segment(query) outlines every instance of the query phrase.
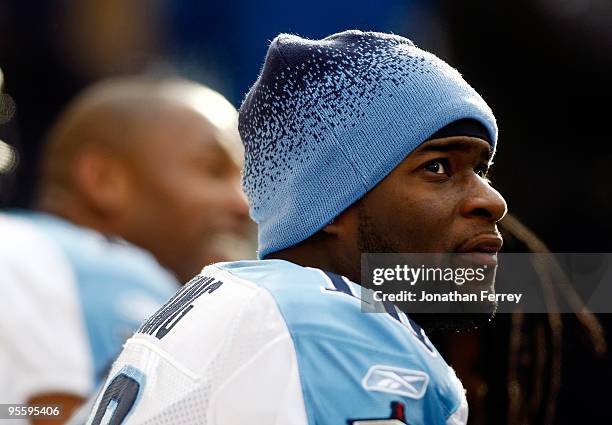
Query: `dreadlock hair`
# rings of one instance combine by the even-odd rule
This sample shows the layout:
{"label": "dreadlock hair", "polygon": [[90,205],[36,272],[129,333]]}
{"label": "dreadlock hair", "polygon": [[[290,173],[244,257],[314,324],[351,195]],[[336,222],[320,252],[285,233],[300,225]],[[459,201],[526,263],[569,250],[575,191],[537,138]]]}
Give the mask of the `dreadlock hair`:
{"label": "dreadlock hair", "polygon": [[[561,346],[563,334],[563,322],[558,307],[560,302],[565,302],[570,306],[577,320],[588,339],[594,355],[603,356],[606,351],[606,344],[602,327],[593,313],[588,310],[570,283],[569,279],[552,255],[532,258],[532,265],[539,278],[541,289],[547,308],[552,313],[544,314],[535,314],[513,313],[510,318],[509,352],[507,376],[508,382],[507,392],[508,401],[507,424],[551,424],[555,417],[556,403],[561,381]],[[500,223],[500,228],[505,240],[513,239],[523,244],[527,252],[542,253],[550,253],[548,247],[529,229],[514,216],[508,214]]]}

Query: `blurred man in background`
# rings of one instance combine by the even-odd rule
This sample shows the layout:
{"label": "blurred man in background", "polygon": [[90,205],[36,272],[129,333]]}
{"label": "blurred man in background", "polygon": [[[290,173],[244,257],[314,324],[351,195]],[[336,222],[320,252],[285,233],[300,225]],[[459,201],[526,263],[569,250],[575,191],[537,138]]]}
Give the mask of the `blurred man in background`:
{"label": "blurred man in background", "polygon": [[236,128],[237,112],[220,94],[199,85],[185,81],[132,78],[103,82],[86,91],[69,106],[52,129],[44,158],[38,200],[40,212],[14,211],[0,214],[0,260],[3,294],[0,300],[0,332],[3,342],[0,352],[0,403],[63,404],[62,422],[97,387],[122,345],[143,320],[176,291],[179,281],[197,273],[208,262],[234,258],[229,250],[240,254],[249,229],[247,204],[239,186],[241,147]]}
{"label": "blurred man in background", "polygon": [[237,111],[224,97],[205,87],[185,81],[112,80],[95,87],[71,106],[53,129],[43,162],[41,187],[38,202],[42,210],[65,217],[75,223],[120,235],[125,239],[152,252],[159,262],[184,282],[199,272],[205,264],[253,255],[242,251],[249,226],[248,209],[245,197],[240,188],[240,170],[243,152],[237,129]]}

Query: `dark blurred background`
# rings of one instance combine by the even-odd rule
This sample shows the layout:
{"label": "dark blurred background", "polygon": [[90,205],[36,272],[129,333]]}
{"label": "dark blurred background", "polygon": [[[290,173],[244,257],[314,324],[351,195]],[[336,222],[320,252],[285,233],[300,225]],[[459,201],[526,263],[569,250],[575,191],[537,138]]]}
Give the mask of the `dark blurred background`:
{"label": "dark blurred background", "polygon": [[[5,76],[4,101],[0,116],[0,201],[2,206],[29,207],[35,186],[38,157],[46,130],[66,102],[86,85],[102,77],[138,72],[179,74],[206,84],[224,93],[237,106],[260,70],[268,43],[278,32],[290,32],[315,39],[348,28],[392,32],[403,35],[457,67],[494,109],[500,128],[500,143],[492,181],[505,196],[512,212],[540,236],[553,252],[612,252],[612,203],[611,184],[612,144],[610,140],[612,85],[612,0],[515,0],[511,1],[457,0],[426,1],[416,0],[311,0],[307,2],[271,0],[210,2],[199,0],[65,0],[29,2],[6,0],[0,2],[0,64]],[[609,358],[591,361],[589,356],[580,354],[580,337],[573,337],[571,333],[564,340],[563,377],[556,422],[560,424],[593,422],[605,413],[609,381],[612,377]],[[504,408],[489,401],[485,423],[502,423]],[[606,330],[612,329],[608,316],[599,316]],[[488,386],[508,385],[502,378]],[[484,358],[493,365],[506,359]]]}

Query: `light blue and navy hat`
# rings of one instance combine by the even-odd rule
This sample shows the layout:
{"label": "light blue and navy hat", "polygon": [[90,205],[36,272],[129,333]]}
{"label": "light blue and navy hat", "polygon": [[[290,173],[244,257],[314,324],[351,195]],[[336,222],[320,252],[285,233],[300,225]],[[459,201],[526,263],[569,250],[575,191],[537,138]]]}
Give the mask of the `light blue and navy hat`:
{"label": "light blue and navy hat", "polygon": [[477,121],[488,133],[488,139],[494,150],[497,139],[497,127],[492,111],[478,94],[456,70],[432,54],[418,48],[408,39],[394,35],[353,30],[332,35],[321,40],[310,40],[283,33],[271,42],[262,71],[240,108],[239,129],[245,148],[243,187],[249,200],[251,216],[259,226],[259,257],[292,246],[310,237],[376,185],[419,145],[448,124],[467,119]]}

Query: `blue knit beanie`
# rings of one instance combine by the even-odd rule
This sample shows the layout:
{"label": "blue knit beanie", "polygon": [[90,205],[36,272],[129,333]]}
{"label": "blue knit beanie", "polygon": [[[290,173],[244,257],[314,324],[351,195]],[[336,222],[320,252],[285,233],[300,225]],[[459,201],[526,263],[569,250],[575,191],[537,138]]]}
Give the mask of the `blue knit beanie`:
{"label": "blue knit beanie", "polygon": [[497,127],[492,111],[474,89],[467,84],[456,70],[432,54],[418,48],[408,39],[394,35],[353,30],[332,35],[321,40],[309,40],[287,34],[278,35],[270,45],[261,74],[247,95],[240,109],[239,130],[245,149],[243,188],[249,200],[251,216],[259,226],[259,258],[303,241],[315,233],[370,190],[395,168],[404,158],[430,136],[448,124],[460,119],[475,119],[488,131],[493,149],[497,140]]}

